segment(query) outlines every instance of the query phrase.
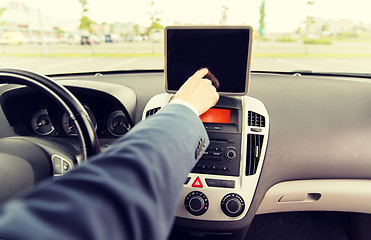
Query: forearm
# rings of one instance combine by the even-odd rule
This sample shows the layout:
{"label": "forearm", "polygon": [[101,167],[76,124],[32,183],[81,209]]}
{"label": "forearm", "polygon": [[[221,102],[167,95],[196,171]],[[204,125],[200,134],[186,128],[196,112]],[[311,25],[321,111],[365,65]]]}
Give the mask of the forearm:
{"label": "forearm", "polygon": [[[0,218],[0,238],[31,238],[35,239],[50,238],[72,239],[77,238],[91,239],[95,238],[104,239],[165,239],[173,221],[180,192],[186,176],[196,162],[195,153],[198,143],[201,138],[207,139],[207,134],[200,121],[189,109],[183,106],[168,106],[154,116],[139,124],[123,138],[116,142],[114,147],[98,156],[94,157],[91,162],[52,183],[45,183],[21,198],[6,205]],[[17,231],[20,227],[27,228],[27,234]]]}

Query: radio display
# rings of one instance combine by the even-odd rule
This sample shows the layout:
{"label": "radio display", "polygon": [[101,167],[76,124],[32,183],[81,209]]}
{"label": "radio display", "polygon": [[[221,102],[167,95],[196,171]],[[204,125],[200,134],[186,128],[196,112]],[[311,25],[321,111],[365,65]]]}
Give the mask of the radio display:
{"label": "radio display", "polygon": [[227,109],[211,108],[209,110],[201,115],[200,116],[201,121],[205,123],[224,123],[228,124],[231,123],[231,110]]}

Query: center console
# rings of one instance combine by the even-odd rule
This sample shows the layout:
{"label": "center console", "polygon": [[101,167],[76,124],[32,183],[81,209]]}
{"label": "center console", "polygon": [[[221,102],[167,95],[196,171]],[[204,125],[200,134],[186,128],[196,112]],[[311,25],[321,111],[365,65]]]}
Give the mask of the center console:
{"label": "center console", "polygon": [[247,225],[243,223],[252,202],[262,167],[267,146],[269,127],[269,117],[266,109],[261,101],[247,96],[249,86],[251,49],[253,30],[248,26],[170,26],[165,29],[165,93],[154,96],[147,104],[144,110],[142,119],[154,114],[169,102],[172,95],[200,68],[208,68],[208,73],[203,77],[209,79],[220,95],[219,102],[200,117],[203,122],[210,140],[210,144],[185,181],[178,206],[175,225],[190,230],[201,232],[231,232],[246,229]]}
{"label": "center console", "polygon": [[[252,201],[263,163],[266,150],[269,131],[269,116],[262,102],[254,98],[246,96],[240,97],[231,97],[221,96],[216,106],[200,117],[204,124],[210,140],[210,144],[201,158],[196,164],[184,184],[180,200],[178,204],[177,217],[191,221],[201,220],[210,221],[224,221],[228,222],[242,219],[246,214]],[[151,115],[169,102],[171,94],[164,93],[153,97],[148,103],[143,113],[143,119]]]}

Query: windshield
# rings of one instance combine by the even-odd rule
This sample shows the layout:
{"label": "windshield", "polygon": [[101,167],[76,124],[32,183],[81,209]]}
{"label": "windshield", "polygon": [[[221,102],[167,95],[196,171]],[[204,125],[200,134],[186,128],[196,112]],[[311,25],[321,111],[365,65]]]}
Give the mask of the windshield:
{"label": "windshield", "polygon": [[174,0],[130,0],[1,0],[0,5],[0,67],[16,67],[47,74],[108,71],[115,70],[164,69],[164,27],[171,25],[251,25],[254,29],[254,36],[251,69],[259,71],[303,71],[345,73],[370,73],[371,65],[371,4],[369,0],[340,1],[336,0],[191,0],[184,1]]}

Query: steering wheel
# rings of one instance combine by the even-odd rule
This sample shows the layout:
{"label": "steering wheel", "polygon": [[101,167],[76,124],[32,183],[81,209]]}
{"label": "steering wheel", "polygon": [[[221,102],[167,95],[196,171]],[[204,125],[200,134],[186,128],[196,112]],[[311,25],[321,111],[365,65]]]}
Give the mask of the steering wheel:
{"label": "steering wheel", "polygon": [[0,139],[0,202],[3,202],[24,189],[32,187],[37,182],[52,175],[63,175],[63,166],[65,170],[69,170],[73,167],[74,161],[80,164],[90,156],[100,153],[100,149],[97,136],[88,114],[82,105],[72,93],[64,87],[46,76],[23,70],[4,68],[0,68],[0,84],[4,83],[25,85],[34,88],[52,99],[66,111],[74,121],[78,131],[78,136],[81,149],[77,158],[68,153],[60,144],[44,139],[33,137],[6,137]]}

